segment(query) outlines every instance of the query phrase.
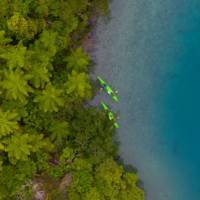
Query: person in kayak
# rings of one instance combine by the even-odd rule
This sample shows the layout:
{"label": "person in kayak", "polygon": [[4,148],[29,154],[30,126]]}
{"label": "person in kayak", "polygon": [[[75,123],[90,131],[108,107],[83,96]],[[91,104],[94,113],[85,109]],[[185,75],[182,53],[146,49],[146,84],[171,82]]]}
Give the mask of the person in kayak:
{"label": "person in kayak", "polygon": [[100,90],[104,90],[103,89],[107,92],[110,97],[111,95],[111,97],[114,101],[118,102],[118,98],[116,94],[118,93],[118,91],[114,92],[108,84],[102,79],[98,76],[97,77],[98,81],[99,80],[101,86]]}
{"label": "person in kayak", "polygon": [[102,107],[105,111],[107,111],[108,116],[109,120],[113,121],[114,123],[115,128],[119,128],[119,124],[116,122],[116,118],[117,120],[119,116],[118,117],[118,113],[117,116],[114,115],[109,106],[105,103],[101,101],[101,103],[100,103]]}

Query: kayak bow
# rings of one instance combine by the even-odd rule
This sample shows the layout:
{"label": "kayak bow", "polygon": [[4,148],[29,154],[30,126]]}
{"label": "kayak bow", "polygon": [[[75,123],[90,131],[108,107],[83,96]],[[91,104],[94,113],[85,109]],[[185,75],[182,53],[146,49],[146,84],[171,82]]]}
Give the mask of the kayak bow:
{"label": "kayak bow", "polygon": [[109,120],[114,121],[114,126],[115,128],[119,128],[119,125],[116,121],[116,117],[115,116],[107,104],[101,101],[101,103],[100,103],[102,107],[105,111],[107,111],[108,116]]}
{"label": "kayak bow", "polygon": [[112,89],[101,77],[97,76],[97,78],[99,81],[102,87],[114,101],[118,102],[119,100],[118,96],[116,94]]}

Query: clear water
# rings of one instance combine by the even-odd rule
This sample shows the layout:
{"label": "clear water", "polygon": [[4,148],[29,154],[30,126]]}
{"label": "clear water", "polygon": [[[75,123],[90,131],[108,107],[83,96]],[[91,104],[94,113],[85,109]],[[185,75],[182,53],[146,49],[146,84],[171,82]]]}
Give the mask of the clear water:
{"label": "clear water", "polygon": [[200,119],[199,115],[200,111],[200,50],[200,0],[128,0],[124,1],[118,0],[111,1],[111,20],[100,20],[96,31],[97,37],[97,43],[94,55],[96,57],[97,65],[96,74],[99,74],[111,83],[119,91],[120,101],[117,105],[113,104],[113,109],[120,110],[121,119],[120,120],[121,127],[119,131],[119,138],[121,142],[120,153],[127,163],[133,163],[139,170],[140,177],[143,181],[146,192],[146,200],[200,200]]}

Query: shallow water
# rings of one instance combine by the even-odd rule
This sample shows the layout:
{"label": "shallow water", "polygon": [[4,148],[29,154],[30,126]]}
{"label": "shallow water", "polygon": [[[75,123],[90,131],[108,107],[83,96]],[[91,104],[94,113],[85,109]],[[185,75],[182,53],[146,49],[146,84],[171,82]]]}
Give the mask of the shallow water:
{"label": "shallow water", "polygon": [[113,0],[111,4],[111,20],[100,19],[96,32],[97,42],[95,54],[97,65],[96,74],[100,74],[114,86],[119,91],[120,101],[118,105],[112,104],[114,110],[120,110],[120,121],[121,127],[119,131],[119,138],[121,142],[120,153],[127,163],[133,163],[139,170],[139,174],[143,181],[147,196],[146,200],[196,200],[200,199],[200,147],[199,143],[200,139],[200,119],[199,114],[200,108],[199,104],[200,100],[200,61],[199,57],[200,37],[200,0],[128,0],[124,1],[118,0]]}

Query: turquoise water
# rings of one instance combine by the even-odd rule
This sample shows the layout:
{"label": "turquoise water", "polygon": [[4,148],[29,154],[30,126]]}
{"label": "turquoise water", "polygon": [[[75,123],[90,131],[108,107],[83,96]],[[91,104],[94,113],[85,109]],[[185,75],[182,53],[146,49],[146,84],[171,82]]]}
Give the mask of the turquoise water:
{"label": "turquoise water", "polygon": [[111,20],[100,20],[96,31],[97,43],[94,55],[96,58],[97,65],[96,74],[99,74],[111,82],[112,85],[119,90],[120,100],[119,104],[112,105],[113,109],[120,110],[121,119],[120,120],[121,127],[119,131],[119,139],[121,143],[120,149],[120,153],[126,162],[134,164],[139,170],[139,174],[144,183],[147,200],[200,200],[200,119],[199,115],[200,111],[200,49],[200,0],[128,0],[124,1],[118,0],[113,0],[111,4]]}

